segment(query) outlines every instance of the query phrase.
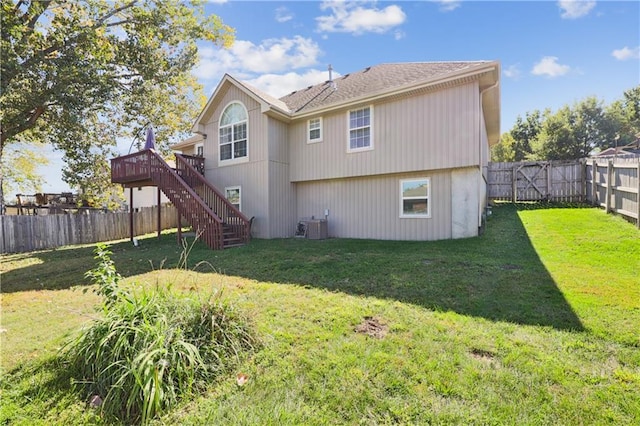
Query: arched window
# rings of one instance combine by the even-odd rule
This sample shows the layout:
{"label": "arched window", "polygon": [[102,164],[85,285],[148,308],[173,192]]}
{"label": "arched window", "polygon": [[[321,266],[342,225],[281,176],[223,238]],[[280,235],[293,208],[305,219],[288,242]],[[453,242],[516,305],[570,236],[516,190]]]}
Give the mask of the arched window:
{"label": "arched window", "polygon": [[238,102],[235,102],[228,105],[223,112],[220,118],[219,129],[219,147],[220,161],[232,160],[247,157],[247,130],[248,116],[245,106]]}

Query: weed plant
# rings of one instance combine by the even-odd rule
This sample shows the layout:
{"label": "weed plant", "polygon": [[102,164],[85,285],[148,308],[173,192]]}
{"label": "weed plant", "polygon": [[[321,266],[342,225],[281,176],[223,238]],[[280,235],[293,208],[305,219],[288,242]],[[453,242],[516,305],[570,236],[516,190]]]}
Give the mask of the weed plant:
{"label": "weed plant", "polygon": [[98,266],[87,274],[98,286],[98,293],[103,296],[104,318],[95,321],[78,337],[69,343],[63,353],[79,389],[87,399],[99,397],[102,413],[107,420],[118,420],[128,423],[146,423],[155,416],[174,406],[181,400],[199,391],[229,369],[247,352],[257,347],[257,340],[246,320],[230,305],[224,302],[219,293],[202,300],[159,287],[135,293],[124,290],[118,286],[119,276],[110,259],[110,253],[103,244],[95,249]]}

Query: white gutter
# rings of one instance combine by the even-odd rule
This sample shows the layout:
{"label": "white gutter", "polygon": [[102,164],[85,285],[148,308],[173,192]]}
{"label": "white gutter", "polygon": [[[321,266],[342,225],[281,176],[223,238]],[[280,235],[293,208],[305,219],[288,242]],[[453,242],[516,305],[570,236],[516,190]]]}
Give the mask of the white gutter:
{"label": "white gutter", "polygon": [[[482,163],[482,121],[479,116],[478,138],[479,136],[479,170],[481,179],[478,180],[479,184],[478,189],[478,194],[480,194],[482,181],[484,181],[485,188],[487,184],[486,178],[483,172]],[[479,96],[479,111],[482,115],[483,120],[484,119],[483,102],[483,96],[485,92],[496,88],[499,84],[499,75],[496,83],[486,88],[481,90]],[[482,223],[482,210],[480,207],[478,210],[478,224],[481,225]],[[488,194],[488,190],[485,190],[485,207],[488,206],[489,195]],[[486,120],[485,122],[485,128],[486,126]],[[490,155],[490,152],[487,153]]]}

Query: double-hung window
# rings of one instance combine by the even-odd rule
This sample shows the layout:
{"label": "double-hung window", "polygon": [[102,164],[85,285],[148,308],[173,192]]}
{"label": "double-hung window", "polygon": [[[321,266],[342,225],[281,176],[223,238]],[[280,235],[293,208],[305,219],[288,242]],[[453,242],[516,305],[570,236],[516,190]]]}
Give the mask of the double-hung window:
{"label": "double-hung window", "polygon": [[373,114],[373,106],[369,106],[362,108],[348,111],[348,127],[349,131],[348,152],[373,149],[373,134],[372,130]]}
{"label": "double-hung window", "polygon": [[219,158],[221,162],[247,158],[248,154],[247,130],[248,118],[246,109],[240,102],[234,102],[227,106],[221,116],[219,126]]}
{"label": "double-hung window", "polygon": [[307,130],[308,134],[307,143],[314,143],[322,141],[322,118],[316,118],[308,120],[308,126]]}
{"label": "double-hung window", "polygon": [[418,178],[412,179],[400,180],[400,218],[430,218],[430,178]]}

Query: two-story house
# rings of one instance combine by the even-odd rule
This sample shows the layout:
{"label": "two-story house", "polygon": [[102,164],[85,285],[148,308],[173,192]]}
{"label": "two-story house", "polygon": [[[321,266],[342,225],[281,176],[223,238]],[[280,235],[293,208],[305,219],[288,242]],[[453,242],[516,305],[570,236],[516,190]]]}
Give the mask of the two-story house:
{"label": "two-story house", "polygon": [[477,236],[482,223],[486,202],[486,171],[490,146],[498,142],[500,126],[500,65],[494,61],[440,62],[380,64],[308,87],[303,88],[277,99],[229,75],[223,77],[193,126],[195,136],[173,147],[187,154],[198,154],[204,158],[204,178],[247,217],[253,217],[252,236],[259,238],[293,237],[299,220],[313,217],[327,220],[329,237],[401,240],[434,240]]}

